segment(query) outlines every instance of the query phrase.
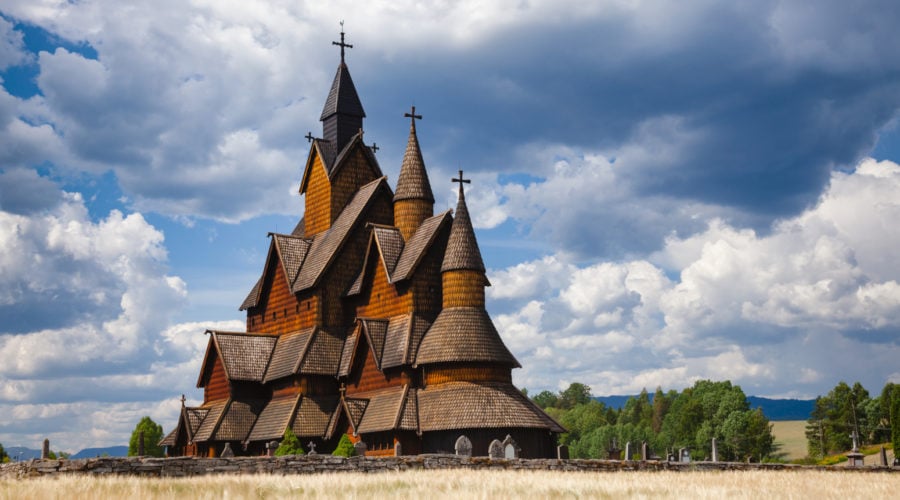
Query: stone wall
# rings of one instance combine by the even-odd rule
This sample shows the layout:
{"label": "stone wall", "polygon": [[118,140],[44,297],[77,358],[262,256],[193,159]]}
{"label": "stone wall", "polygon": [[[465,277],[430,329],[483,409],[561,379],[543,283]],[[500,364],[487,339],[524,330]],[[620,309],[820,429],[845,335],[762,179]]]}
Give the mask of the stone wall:
{"label": "stone wall", "polygon": [[34,460],[0,465],[0,479],[16,479],[58,474],[101,475],[125,475],[159,477],[181,477],[218,474],[303,474],[329,472],[375,472],[401,470],[442,469],[543,470],[598,472],[643,471],[782,470],[815,470],[900,473],[900,467],[869,466],[854,468],[843,466],[823,467],[782,464],[755,464],[720,462],[704,462],[682,463],[659,461],[646,461],[526,459],[494,460],[484,457],[462,457],[454,455],[425,455],[375,458],[371,457],[359,457],[345,458],[326,455],[310,456],[207,458],[186,457],[178,458],[100,458],[69,460]]}

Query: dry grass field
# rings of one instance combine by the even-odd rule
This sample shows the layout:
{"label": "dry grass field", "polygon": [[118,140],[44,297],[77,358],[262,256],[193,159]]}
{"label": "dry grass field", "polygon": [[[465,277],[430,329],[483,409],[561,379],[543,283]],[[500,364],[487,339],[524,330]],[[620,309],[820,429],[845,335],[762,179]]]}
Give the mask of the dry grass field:
{"label": "dry grass field", "polygon": [[775,437],[775,442],[780,446],[779,453],[782,453],[787,460],[791,460],[804,458],[807,454],[807,441],[805,435],[805,429],[806,421],[799,420],[797,421],[773,421],[773,433]]}
{"label": "dry grass field", "polygon": [[10,481],[0,481],[0,499],[46,499],[127,498],[131,500],[149,498],[343,498],[485,498],[712,498],[716,499],[765,498],[893,498],[900,489],[900,474],[886,474],[821,471],[673,472],[569,473],[547,471],[531,472],[442,470],[396,472],[380,474],[356,474],[352,473],[286,476],[215,476],[181,479],[162,479],[119,477],[96,478],[77,476]]}

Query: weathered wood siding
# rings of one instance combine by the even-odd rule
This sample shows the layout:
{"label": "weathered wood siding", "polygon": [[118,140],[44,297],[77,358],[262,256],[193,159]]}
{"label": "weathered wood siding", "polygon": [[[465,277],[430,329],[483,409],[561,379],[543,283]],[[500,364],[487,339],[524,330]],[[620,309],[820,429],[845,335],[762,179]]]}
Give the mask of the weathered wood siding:
{"label": "weathered wood siding", "polygon": [[478,271],[464,270],[455,270],[442,273],[443,293],[443,307],[477,307],[484,308],[485,304],[484,277],[483,273]]}
{"label": "weathered wood siding", "polygon": [[476,366],[443,366],[425,370],[425,385],[435,385],[450,382],[459,381],[482,382],[501,382],[512,383],[511,376],[511,369],[504,367],[486,365]]}
{"label": "weathered wood siding", "polygon": [[311,237],[330,228],[333,220],[331,199],[332,187],[325,168],[320,157],[316,154],[309,173],[305,195],[305,232],[307,237]]}
{"label": "weathered wood siding", "polygon": [[212,371],[204,388],[204,403],[228,398],[230,394],[230,385],[228,381],[224,367],[218,355],[213,350],[210,354],[216,354],[213,363]]}
{"label": "weathered wood siding", "polygon": [[[339,167],[331,180],[330,219],[329,226],[335,220],[360,187],[378,178],[380,175],[370,163],[368,158],[364,153],[362,149],[364,145],[358,143]],[[393,222],[393,217],[387,224]]]}
{"label": "weathered wood siding", "polygon": [[354,359],[354,364],[346,385],[346,391],[348,395],[356,393],[397,386],[413,382],[412,378],[406,370],[394,369],[385,373],[379,370],[373,353],[364,335],[359,341]]}
{"label": "weathered wood siding", "polygon": [[433,215],[433,203],[424,200],[414,199],[397,200],[394,204],[394,226],[398,228],[405,241],[409,240],[424,220]]}
{"label": "weathered wood siding", "polygon": [[311,292],[297,297],[292,293],[285,273],[279,259],[272,258],[265,275],[260,304],[248,310],[247,321],[247,330],[253,332],[275,334],[279,334],[317,325],[319,316],[319,296]]}
{"label": "weathered wood siding", "polygon": [[407,292],[401,294],[393,284],[389,283],[383,262],[375,249],[369,258],[367,273],[368,279],[362,294],[365,297],[362,304],[356,308],[356,317],[383,318],[388,318],[410,312],[412,305],[412,294]]}

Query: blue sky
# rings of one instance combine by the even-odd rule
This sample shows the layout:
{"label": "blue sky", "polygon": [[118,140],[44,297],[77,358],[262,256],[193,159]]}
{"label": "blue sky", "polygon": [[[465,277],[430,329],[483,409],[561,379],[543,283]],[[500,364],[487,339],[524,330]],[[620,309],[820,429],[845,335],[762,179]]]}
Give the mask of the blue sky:
{"label": "blue sky", "polygon": [[289,231],[303,213],[297,189],[308,149],[305,133],[321,134],[318,118],[337,65],[339,21],[344,20],[350,49],[346,58],[367,114],[366,140],[378,144],[381,167],[394,183],[407,139],[409,105],[424,115],[418,131],[439,211],[456,205],[451,176],[461,167],[473,181],[466,195],[491,280],[488,308],[502,336],[525,368],[514,372],[514,383],[534,391],[585,381],[598,395],[635,393],[642,388],[680,389],[702,378],[731,379],[752,395],[813,398],[841,381],[861,381],[872,393],[900,377],[900,269],[896,264],[900,209],[900,44],[896,3],[758,1],[748,4],[688,2],[368,2],[363,7],[347,2],[72,2],[9,0],[0,7],[0,315],[0,414],[0,443],[35,447],[46,436],[60,449],[122,444],[142,414],[173,426],[181,392],[195,403],[201,395],[193,388],[209,327],[243,329],[238,306],[262,269],[270,231]]}

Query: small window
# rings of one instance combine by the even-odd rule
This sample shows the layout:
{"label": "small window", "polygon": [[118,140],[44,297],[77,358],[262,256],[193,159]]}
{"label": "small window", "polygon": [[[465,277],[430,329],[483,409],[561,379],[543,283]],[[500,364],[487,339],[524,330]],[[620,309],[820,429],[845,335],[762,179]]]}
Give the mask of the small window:
{"label": "small window", "polygon": [[273,311],[272,314],[272,318],[273,320],[277,319],[277,313]]}

